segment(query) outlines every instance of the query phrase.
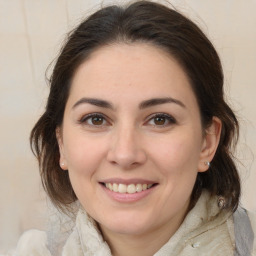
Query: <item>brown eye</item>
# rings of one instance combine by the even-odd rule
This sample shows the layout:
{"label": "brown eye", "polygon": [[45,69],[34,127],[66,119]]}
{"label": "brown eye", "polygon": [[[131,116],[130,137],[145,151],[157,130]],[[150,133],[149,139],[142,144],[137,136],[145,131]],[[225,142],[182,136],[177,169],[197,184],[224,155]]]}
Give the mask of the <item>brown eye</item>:
{"label": "brown eye", "polygon": [[166,118],[164,117],[155,117],[154,120],[154,124],[157,125],[164,125],[166,121]]}
{"label": "brown eye", "polygon": [[107,122],[105,117],[103,115],[95,113],[94,115],[94,113],[92,114],[87,115],[80,120],[80,123],[83,124],[91,126],[103,126],[108,125],[108,122]]}
{"label": "brown eye", "polygon": [[102,117],[96,116],[91,118],[91,123],[94,125],[102,125],[104,121],[104,118]]}
{"label": "brown eye", "polygon": [[167,114],[163,113],[158,113],[160,114],[155,114],[152,118],[151,117],[147,123],[152,126],[159,127],[159,128],[168,126],[172,125],[176,123],[176,120],[171,116]]}

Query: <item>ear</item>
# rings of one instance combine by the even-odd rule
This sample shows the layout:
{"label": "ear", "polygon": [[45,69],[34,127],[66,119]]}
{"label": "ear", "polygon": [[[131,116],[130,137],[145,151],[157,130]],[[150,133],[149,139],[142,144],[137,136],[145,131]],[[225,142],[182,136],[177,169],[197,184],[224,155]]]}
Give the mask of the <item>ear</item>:
{"label": "ear", "polygon": [[198,172],[204,172],[208,170],[209,168],[209,164],[212,160],[219,144],[220,137],[222,125],[222,123],[220,119],[216,117],[213,117],[211,125],[205,130],[205,133],[202,145],[202,149],[201,151],[200,158],[198,166]]}
{"label": "ear", "polygon": [[60,157],[59,162],[60,166],[63,170],[67,170],[67,162],[65,157],[63,143],[62,132],[60,127],[57,127],[55,133],[56,131],[56,136],[59,148]]}

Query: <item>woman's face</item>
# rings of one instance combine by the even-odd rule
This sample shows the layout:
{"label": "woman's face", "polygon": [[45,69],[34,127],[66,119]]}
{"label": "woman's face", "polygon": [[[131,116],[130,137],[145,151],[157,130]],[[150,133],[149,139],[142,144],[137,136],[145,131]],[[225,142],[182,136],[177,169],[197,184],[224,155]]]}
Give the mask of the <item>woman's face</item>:
{"label": "woman's face", "polygon": [[203,136],[198,105],[186,75],[178,63],[170,56],[162,50],[150,45],[137,43],[129,45],[125,44],[120,44],[104,47],[96,51],[79,67],[74,76],[70,93],[66,106],[59,141],[61,155],[60,162],[64,164],[62,168],[68,170],[73,188],[79,200],[85,209],[99,224],[103,232],[138,235],[164,228],[178,228],[183,219],[189,205],[190,197],[198,172],[207,171],[205,161],[209,161],[207,150],[208,144],[207,139]]}

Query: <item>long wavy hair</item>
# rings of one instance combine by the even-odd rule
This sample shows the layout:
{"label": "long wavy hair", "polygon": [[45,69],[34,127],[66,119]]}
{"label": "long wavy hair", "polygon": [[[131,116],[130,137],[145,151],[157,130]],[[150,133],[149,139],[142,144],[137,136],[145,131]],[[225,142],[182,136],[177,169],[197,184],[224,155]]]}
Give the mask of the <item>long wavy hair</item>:
{"label": "long wavy hair", "polygon": [[207,189],[213,195],[222,195],[226,200],[226,207],[235,210],[238,205],[240,194],[240,182],[238,172],[232,156],[232,147],[237,143],[239,126],[235,115],[224,99],[223,84],[223,72],[220,60],[216,51],[212,44],[196,24],[177,11],[155,2],[145,1],[137,1],[125,6],[114,5],[100,9],[80,23],[78,27],[69,33],[67,40],[61,50],[50,79],[50,91],[45,111],[33,128],[30,139],[32,149],[39,162],[41,178],[44,188],[55,205],[62,210],[68,209],[69,205],[77,199],[70,182],[68,172],[63,172],[59,165],[60,156],[55,131],[62,124],[65,106],[69,95],[72,78],[79,65],[87,59],[91,53],[101,47],[115,43],[131,43],[142,42],[149,43],[164,50],[177,60],[187,75],[199,105],[203,129],[207,128],[211,123],[213,116],[218,117],[222,123],[222,128],[219,145],[208,172],[199,173],[191,196],[191,206],[195,204],[203,189]]}

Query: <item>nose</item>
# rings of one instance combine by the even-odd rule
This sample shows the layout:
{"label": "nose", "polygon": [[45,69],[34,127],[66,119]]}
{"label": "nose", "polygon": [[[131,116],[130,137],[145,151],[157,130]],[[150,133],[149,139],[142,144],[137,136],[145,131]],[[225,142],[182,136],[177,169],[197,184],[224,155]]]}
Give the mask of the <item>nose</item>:
{"label": "nose", "polygon": [[136,132],[134,128],[124,127],[116,129],[115,133],[113,133],[109,149],[107,156],[107,160],[113,164],[117,165],[121,168],[126,170],[131,169],[137,166],[141,165],[146,162],[146,153],[143,149],[143,143],[141,142],[140,133]]}

